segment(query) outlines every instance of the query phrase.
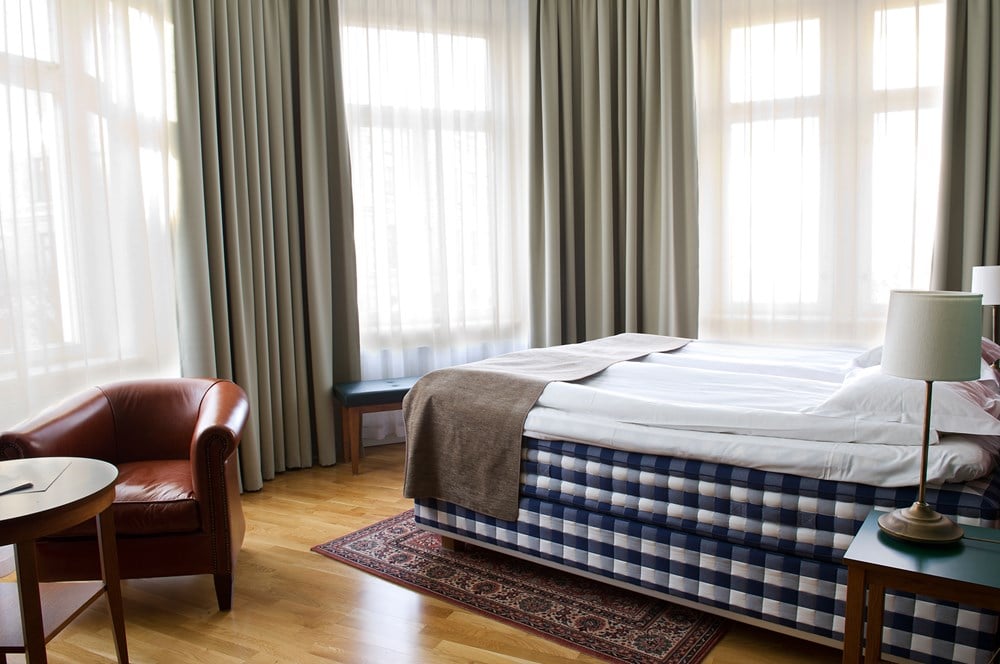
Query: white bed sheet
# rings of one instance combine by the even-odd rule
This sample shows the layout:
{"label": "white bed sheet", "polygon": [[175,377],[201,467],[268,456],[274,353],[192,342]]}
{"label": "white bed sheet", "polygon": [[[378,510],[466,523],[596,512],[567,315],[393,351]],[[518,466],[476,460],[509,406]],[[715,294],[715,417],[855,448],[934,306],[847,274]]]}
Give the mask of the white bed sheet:
{"label": "white bed sheet", "polygon": [[[805,476],[883,486],[906,486],[915,484],[920,460],[920,426],[900,424],[885,429],[881,424],[814,416],[801,412],[824,401],[836,391],[863,351],[849,348],[829,349],[777,347],[702,341],[693,341],[682,349],[617,364],[590,378],[572,383],[550,383],[525,421],[525,435],[543,439],[583,442],[621,450],[691,458]],[[933,483],[966,481],[987,474],[997,462],[997,439],[947,434],[929,449],[928,480]]]}

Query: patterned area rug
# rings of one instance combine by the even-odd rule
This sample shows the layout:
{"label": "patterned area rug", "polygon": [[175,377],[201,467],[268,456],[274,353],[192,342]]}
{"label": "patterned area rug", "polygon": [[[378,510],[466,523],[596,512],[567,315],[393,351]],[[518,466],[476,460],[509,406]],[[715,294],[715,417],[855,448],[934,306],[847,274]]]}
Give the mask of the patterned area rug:
{"label": "patterned area rug", "polygon": [[724,634],[724,619],[474,546],[456,552],[441,549],[439,536],[417,528],[412,510],[311,549],[397,583],[436,595],[460,605],[564,643],[610,661],[649,664],[693,664],[701,661]]}

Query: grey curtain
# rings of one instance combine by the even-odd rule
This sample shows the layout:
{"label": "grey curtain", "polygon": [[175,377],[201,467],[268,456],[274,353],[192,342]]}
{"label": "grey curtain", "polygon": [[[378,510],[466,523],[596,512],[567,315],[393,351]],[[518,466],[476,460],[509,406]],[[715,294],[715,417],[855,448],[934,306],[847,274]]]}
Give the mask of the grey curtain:
{"label": "grey curtain", "polygon": [[576,342],[626,331],[697,336],[698,305],[697,162],[690,1],[532,0],[530,208],[532,345],[540,346]]}
{"label": "grey curtain", "polygon": [[180,224],[176,232],[183,374],[228,377],[240,384],[251,398],[251,418],[240,449],[244,489],[253,490],[285,468],[335,463],[334,422],[330,392],[333,381],[357,378],[359,363],[350,169],[339,64],[337,3],[324,0],[246,2],[239,0],[175,0],[178,101],[178,152],[181,183]]}
{"label": "grey curtain", "polygon": [[952,0],[948,5],[940,205],[932,274],[932,286],[938,289],[967,290],[971,283],[972,266],[1000,264],[1000,4],[992,0]]}

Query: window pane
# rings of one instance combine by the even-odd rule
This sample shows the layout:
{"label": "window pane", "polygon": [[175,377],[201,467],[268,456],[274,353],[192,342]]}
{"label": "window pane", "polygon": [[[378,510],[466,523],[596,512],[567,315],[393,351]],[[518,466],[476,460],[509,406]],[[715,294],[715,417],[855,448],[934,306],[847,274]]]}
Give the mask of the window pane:
{"label": "window pane", "polygon": [[17,56],[53,62],[56,54],[53,45],[49,0],[0,0],[0,51]]}
{"label": "window pane", "polygon": [[[7,176],[0,179],[0,283],[6,292],[0,293],[0,351],[12,349],[17,340],[12,326],[17,318],[31,321],[21,342],[28,350],[63,341],[63,313],[61,305],[59,275],[57,251],[63,240],[57,221],[60,206],[58,202],[59,182],[55,175],[59,153],[53,147],[58,135],[52,96],[12,86],[0,86],[0,127],[10,127],[10,132],[0,132],[0,156]],[[17,293],[31,293],[30,297],[15,297]]]}
{"label": "window pane", "polygon": [[730,32],[730,100],[736,102],[781,99],[816,95],[820,93],[820,23],[818,19],[737,28]]}
{"label": "window pane", "polygon": [[945,20],[945,7],[943,3],[919,7],[919,15],[917,8],[911,7],[875,12],[874,25],[873,82],[875,90],[891,90],[941,85],[943,81],[945,34],[941,28]]}
{"label": "window pane", "polygon": [[356,177],[354,190],[357,257],[359,278],[373,283],[360,283],[361,291],[386,296],[374,301],[367,299],[360,304],[361,324],[364,331],[386,333],[402,320],[426,328],[432,323],[432,285],[430,281],[433,237],[428,231],[428,217],[433,215],[433,201],[424,198],[426,172],[413,148],[418,137],[411,132],[399,129],[372,130],[364,127],[353,128],[352,144],[361,148],[352,152],[352,169],[358,173],[372,174],[361,187],[361,178]]}
{"label": "window pane", "polygon": [[425,168],[425,160],[437,161],[434,141],[422,140],[420,132],[397,129],[374,131],[359,127],[355,140],[362,149],[352,155],[356,171],[381,174],[370,180],[370,188],[355,188],[358,273],[381,283],[371,292],[390,293],[398,279],[398,304],[389,299],[362,303],[363,330],[374,331],[381,325],[402,323],[406,326],[426,330],[434,324],[435,303],[442,295],[431,277],[439,272],[434,266],[445,262],[449,277],[446,281],[448,309],[455,321],[483,325],[491,324],[495,314],[497,273],[482,267],[494,264],[494,233],[489,208],[486,132],[444,131],[441,135],[441,196],[437,195],[438,174]]}
{"label": "window pane", "polygon": [[343,29],[344,62],[351,68],[345,77],[345,97],[348,103],[411,108],[442,108],[454,110],[485,110],[487,97],[487,43],[483,38],[421,32],[348,26]]}
{"label": "window pane", "polygon": [[733,302],[759,301],[777,304],[816,303],[819,297],[819,123],[817,117],[738,124],[731,128],[726,209],[730,263],[733,277],[730,284]]}
{"label": "window pane", "polygon": [[494,234],[489,212],[487,150],[487,134],[479,131],[441,131],[444,221],[449,274],[460,276],[448,280],[449,302],[455,309],[453,316],[456,321],[463,320],[468,324],[490,325],[496,313],[494,309],[497,300],[496,279],[500,276],[491,270],[483,270],[482,266],[494,264]]}
{"label": "window pane", "polygon": [[134,87],[130,99],[139,114],[154,121],[161,120],[169,109],[167,103],[171,86],[164,86],[163,82],[173,75],[173,71],[163,71],[162,67],[170,65],[172,57],[172,45],[164,42],[165,30],[155,16],[131,7],[128,12],[129,54],[128,59],[112,56],[106,56],[105,67],[121,66],[123,60],[128,62],[132,71],[131,76],[119,78],[126,79]]}
{"label": "window pane", "polygon": [[930,282],[930,257],[937,212],[941,129],[941,110],[925,110],[920,112],[906,111],[878,114],[874,118],[873,143],[871,262],[872,269],[871,302],[887,304],[890,290],[912,284],[925,288]]}

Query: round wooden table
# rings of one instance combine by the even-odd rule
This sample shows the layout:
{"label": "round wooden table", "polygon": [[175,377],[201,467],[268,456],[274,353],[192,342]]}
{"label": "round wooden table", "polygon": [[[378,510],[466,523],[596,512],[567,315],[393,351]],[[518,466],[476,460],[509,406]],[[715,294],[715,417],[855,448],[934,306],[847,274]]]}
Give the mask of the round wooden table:
{"label": "round wooden table", "polygon": [[[29,664],[41,664],[47,661],[45,644],[103,592],[108,597],[118,663],[128,662],[114,523],[110,509],[115,496],[114,484],[118,473],[113,465],[99,460],[67,457],[50,457],[0,461],[0,480],[30,481],[33,486],[0,495],[0,545],[14,544],[17,582],[15,593],[12,589],[13,583],[0,583],[0,661],[5,661],[5,653],[24,652]],[[96,516],[103,581],[49,583],[39,584],[35,546],[36,539],[55,533]]]}

